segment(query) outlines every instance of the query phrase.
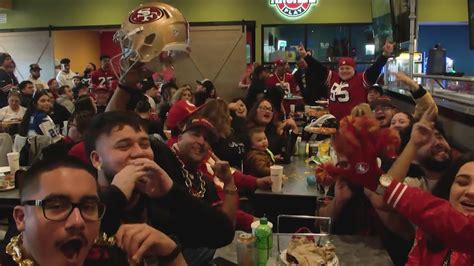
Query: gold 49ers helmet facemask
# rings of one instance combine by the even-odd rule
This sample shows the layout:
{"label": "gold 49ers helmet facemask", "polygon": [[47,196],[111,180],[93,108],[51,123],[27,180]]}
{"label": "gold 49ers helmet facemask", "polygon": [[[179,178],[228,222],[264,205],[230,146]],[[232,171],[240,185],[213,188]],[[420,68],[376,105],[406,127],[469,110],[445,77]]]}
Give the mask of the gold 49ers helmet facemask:
{"label": "gold 49ers helmet facemask", "polygon": [[115,33],[113,40],[120,43],[122,53],[115,57],[120,57],[120,80],[136,65],[145,65],[146,68],[153,71],[158,71],[163,62],[169,62],[181,57],[187,56],[190,51],[189,44],[189,24],[185,18],[179,10],[167,4],[155,2],[149,2],[151,3],[141,4],[129,13],[128,17],[123,23],[120,30]]}

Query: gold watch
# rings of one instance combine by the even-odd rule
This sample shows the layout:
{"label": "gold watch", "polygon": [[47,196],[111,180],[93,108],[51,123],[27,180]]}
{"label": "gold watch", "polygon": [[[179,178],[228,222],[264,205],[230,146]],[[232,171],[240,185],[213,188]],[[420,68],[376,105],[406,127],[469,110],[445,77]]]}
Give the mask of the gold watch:
{"label": "gold watch", "polygon": [[376,190],[376,193],[380,195],[384,195],[385,192],[388,187],[389,187],[393,180],[393,177],[391,176],[386,174],[382,174],[379,179],[379,185]]}

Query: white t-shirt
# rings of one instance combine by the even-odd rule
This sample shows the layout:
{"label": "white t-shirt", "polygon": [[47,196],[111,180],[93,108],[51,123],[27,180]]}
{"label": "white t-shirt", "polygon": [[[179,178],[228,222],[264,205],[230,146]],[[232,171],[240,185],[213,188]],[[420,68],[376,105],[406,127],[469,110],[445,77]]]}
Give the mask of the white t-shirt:
{"label": "white t-shirt", "polygon": [[28,80],[32,82],[34,86],[37,91],[39,90],[48,89],[49,87],[46,82],[45,82],[42,80],[38,79],[34,79],[30,76]]}
{"label": "white t-shirt", "polygon": [[10,107],[11,106],[6,106],[0,109],[0,121],[20,120],[22,120],[23,117],[26,111],[26,108],[22,106],[21,105],[17,111],[12,110]]}
{"label": "white t-shirt", "polygon": [[72,71],[71,71],[68,73],[66,73],[62,71],[60,71],[57,76],[56,79],[58,82],[60,87],[66,85],[73,89],[74,85],[73,78],[78,75]]}

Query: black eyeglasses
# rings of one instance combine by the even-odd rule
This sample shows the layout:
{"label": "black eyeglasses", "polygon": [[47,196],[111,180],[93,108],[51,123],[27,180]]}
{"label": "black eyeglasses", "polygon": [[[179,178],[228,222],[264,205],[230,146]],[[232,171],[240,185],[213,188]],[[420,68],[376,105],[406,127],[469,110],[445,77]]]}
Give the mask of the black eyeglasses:
{"label": "black eyeglasses", "polygon": [[63,198],[48,198],[50,199],[38,200],[29,200],[22,202],[22,205],[38,206],[42,207],[44,217],[48,220],[55,221],[63,221],[67,219],[71,214],[75,208],[78,208],[80,212],[83,219],[87,221],[98,221],[102,219],[105,213],[106,208],[105,204],[101,203],[98,199],[90,199],[82,200],[78,203],[72,203],[69,199]]}

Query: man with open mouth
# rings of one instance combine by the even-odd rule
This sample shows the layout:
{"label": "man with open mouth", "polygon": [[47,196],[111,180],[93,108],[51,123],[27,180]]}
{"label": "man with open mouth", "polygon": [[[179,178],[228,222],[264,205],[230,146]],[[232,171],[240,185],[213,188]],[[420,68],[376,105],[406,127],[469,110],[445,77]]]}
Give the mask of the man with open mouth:
{"label": "man with open mouth", "polygon": [[21,192],[21,204],[14,208],[13,215],[19,234],[11,238],[4,251],[0,253],[0,265],[4,266],[15,265],[53,265],[57,266],[70,265],[127,265],[132,262],[137,263],[150,257],[170,265],[186,265],[179,244],[161,232],[145,224],[129,224],[120,226],[115,236],[106,239],[98,237],[101,221],[105,213],[106,207],[99,199],[98,187],[94,171],[75,158],[66,157],[59,160],[43,160],[33,165],[25,174]]}
{"label": "man with open mouth", "polygon": [[382,96],[375,100],[370,103],[371,108],[374,113],[374,116],[379,122],[380,127],[385,128],[390,126],[393,115],[396,113],[397,109],[393,104],[388,96]]}
{"label": "man with open mouth", "polygon": [[35,265],[82,265],[99,232],[101,219],[105,211],[105,206],[100,202],[95,178],[93,174],[78,161],[66,158],[60,161],[43,161],[32,166],[26,174],[21,192],[21,205],[14,207],[13,215],[17,228],[21,234],[12,238],[6,249],[5,260],[0,260],[0,265],[29,265],[24,263],[28,260]]}

